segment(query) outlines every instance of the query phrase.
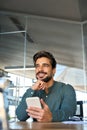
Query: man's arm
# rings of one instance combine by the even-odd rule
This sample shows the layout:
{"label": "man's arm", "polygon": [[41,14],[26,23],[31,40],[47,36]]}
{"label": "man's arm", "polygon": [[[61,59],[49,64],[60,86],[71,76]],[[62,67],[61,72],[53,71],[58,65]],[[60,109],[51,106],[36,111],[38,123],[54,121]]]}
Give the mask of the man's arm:
{"label": "man's arm", "polygon": [[27,107],[26,100],[27,97],[32,97],[34,93],[34,89],[33,91],[31,88],[27,90],[23,96],[22,99],[16,109],[16,113],[17,117],[20,121],[24,121],[28,119],[29,117],[26,111]]}

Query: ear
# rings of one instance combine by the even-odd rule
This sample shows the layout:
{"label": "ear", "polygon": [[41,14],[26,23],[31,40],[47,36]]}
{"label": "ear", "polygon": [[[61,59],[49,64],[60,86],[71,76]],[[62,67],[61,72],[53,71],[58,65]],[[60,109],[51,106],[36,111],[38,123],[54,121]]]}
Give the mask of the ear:
{"label": "ear", "polygon": [[53,71],[53,77],[56,72],[56,68],[54,68]]}

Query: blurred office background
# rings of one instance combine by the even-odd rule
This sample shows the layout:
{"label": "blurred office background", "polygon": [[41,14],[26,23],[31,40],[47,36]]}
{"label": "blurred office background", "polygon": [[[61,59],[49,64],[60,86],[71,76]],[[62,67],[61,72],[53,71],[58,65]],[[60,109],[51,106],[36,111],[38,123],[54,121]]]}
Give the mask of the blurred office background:
{"label": "blurred office background", "polygon": [[56,72],[55,77],[54,75],[55,80],[60,81],[71,84],[75,88],[77,99],[77,101],[83,101],[84,118],[87,118],[87,0],[31,0],[22,0],[16,1],[8,0],[0,1],[0,85],[4,80],[9,80],[9,85],[7,85],[7,90],[5,90],[8,96],[9,115],[9,119],[15,119],[16,115],[15,114],[15,110],[24,92],[30,87],[31,87],[35,80],[35,76],[33,62],[32,58],[35,53],[40,50],[44,50],[49,51],[54,55],[57,61],[57,65]]}

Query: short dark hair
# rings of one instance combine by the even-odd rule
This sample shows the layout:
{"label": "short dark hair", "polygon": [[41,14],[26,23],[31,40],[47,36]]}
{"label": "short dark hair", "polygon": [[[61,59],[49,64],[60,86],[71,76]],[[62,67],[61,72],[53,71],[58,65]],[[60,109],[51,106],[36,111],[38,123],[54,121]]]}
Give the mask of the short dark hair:
{"label": "short dark hair", "polygon": [[45,57],[49,59],[50,59],[50,60],[52,67],[52,68],[56,68],[56,61],[54,57],[50,52],[44,51],[40,51],[38,52],[33,56],[33,60],[34,64],[35,65],[38,58]]}

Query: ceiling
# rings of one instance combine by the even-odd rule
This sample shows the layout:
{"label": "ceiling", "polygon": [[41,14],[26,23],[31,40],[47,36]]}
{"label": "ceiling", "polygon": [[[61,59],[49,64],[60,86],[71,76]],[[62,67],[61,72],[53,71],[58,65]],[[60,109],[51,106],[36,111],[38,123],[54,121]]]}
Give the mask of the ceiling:
{"label": "ceiling", "polygon": [[61,19],[65,19],[77,21],[82,21],[87,20],[87,0],[43,0],[45,1],[41,0],[15,0],[15,1],[10,0],[6,1],[8,0],[2,0],[4,1],[0,1],[0,10],[3,11],[7,11],[19,13],[31,14],[32,15],[42,16],[56,18]]}
{"label": "ceiling", "polygon": [[[87,0],[34,0],[14,0],[16,1],[8,0],[2,0],[4,1],[0,1],[0,50],[0,68],[4,69],[6,68],[10,69],[7,71],[21,75],[25,75],[24,74],[28,77],[33,78],[34,76],[33,63],[32,58],[35,52],[39,51],[40,50],[46,50],[52,52],[55,57],[57,61],[57,63],[65,65],[72,67],[83,68],[83,61],[84,59],[82,41],[82,28],[81,28],[84,23],[86,23],[87,17]],[[22,67],[25,68],[27,65],[27,71],[23,70]],[[87,45],[85,49],[86,51],[87,49]],[[27,32],[25,36],[25,31]]]}

